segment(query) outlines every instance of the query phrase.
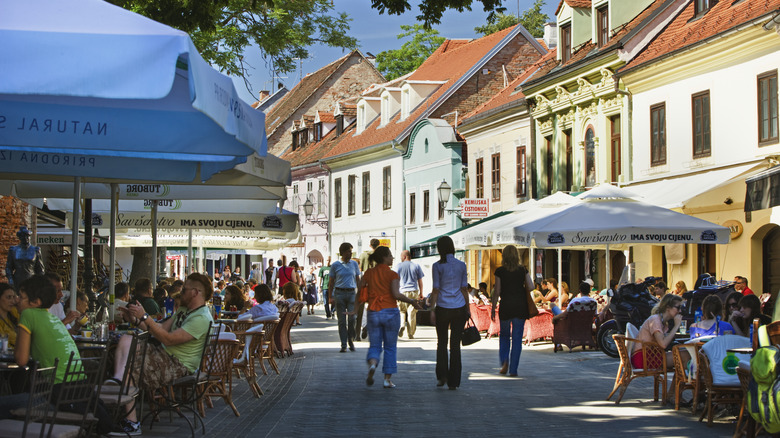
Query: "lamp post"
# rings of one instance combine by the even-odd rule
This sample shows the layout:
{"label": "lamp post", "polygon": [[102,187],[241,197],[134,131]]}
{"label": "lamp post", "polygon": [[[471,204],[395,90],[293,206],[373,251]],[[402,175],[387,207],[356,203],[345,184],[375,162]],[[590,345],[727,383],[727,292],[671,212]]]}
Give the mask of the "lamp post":
{"label": "lamp post", "polygon": [[451,192],[451,186],[444,179],[437,189],[439,203],[442,209],[445,209],[449,199]]}
{"label": "lamp post", "polygon": [[305,204],[304,202],[303,206],[305,217],[307,222],[311,223],[316,224],[323,228],[327,227],[328,222],[327,218],[322,220],[317,218],[312,218],[314,209],[314,206],[310,199],[306,199]]}

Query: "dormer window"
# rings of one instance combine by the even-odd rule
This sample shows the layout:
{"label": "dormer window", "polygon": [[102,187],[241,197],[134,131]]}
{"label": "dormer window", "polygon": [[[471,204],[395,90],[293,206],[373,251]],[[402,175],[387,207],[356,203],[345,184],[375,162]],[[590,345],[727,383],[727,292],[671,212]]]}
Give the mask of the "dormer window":
{"label": "dormer window", "polygon": [[323,123],[319,122],[314,124],[314,141],[317,142],[321,140],[323,135],[322,124]]}
{"label": "dormer window", "polygon": [[366,126],[367,122],[367,105],[365,101],[360,101],[357,106],[357,121],[356,134],[362,133]]}
{"label": "dormer window", "polygon": [[401,120],[404,120],[410,116],[411,110],[411,96],[410,92],[411,88],[408,84],[402,88],[401,95],[401,117],[400,115]]}
{"label": "dormer window", "polygon": [[344,115],[342,114],[337,114],[339,115],[335,116],[336,120],[336,135],[338,136],[342,134],[343,133],[344,125]]}
{"label": "dormer window", "polygon": [[561,58],[561,62],[564,63],[568,62],[571,57],[572,53],[572,49],[571,44],[572,44],[571,23],[569,23],[560,27],[560,40]]}
{"label": "dormer window", "polygon": [[391,109],[390,106],[390,96],[387,92],[381,96],[381,122],[380,126],[385,126],[389,122]]}
{"label": "dormer window", "polygon": [[604,5],[604,6],[597,9],[597,44],[599,48],[604,46],[608,42],[609,38],[609,32],[608,5]]}
{"label": "dormer window", "polygon": [[695,0],[695,16],[699,16],[702,15],[717,4],[718,0]]}
{"label": "dormer window", "polygon": [[305,128],[301,130],[300,130],[298,134],[299,134],[299,146],[302,147],[306,145],[308,143],[309,139],[309,130]]}

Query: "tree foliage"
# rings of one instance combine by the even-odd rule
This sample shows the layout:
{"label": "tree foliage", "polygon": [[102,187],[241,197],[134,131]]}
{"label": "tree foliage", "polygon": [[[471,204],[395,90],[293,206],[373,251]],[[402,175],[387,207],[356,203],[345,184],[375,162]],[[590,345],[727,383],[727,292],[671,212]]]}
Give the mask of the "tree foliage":
{"label": "tree foliage", "polygon": [[215,0],[203,1],[181,0],[107,0],[117,5],[189,33],[194,43],[204,58],[227,74],[247,78],[247,70],[250,66],[245,62],[245,52],[252,50],[259,50],[269,69],[274,72],[285,73],[295,70],[297,59],[309,58],[309,48],[316,43],[352,49],[357,47],[357,40],[347,35],[350,19],[346,13],[334,13],[331,0]]}
{"label": "tree foliage", "polygon": [[412,71],[419,67],[446,39],[440,36],[438,31],[434,29],[425,29],[423,25],[419,24],[413,25],[401,25],[402,33],[398,35],[398,40],[412,36],[411,40],[405,42],[400,49],[383,51],[376,56],[377,68],[389,81]]}
{"label": "tree foliage", "polygon": [[[440,24],[443,13],[448,9],[453,9],[459,12],[466,10],[471,11],[471,5],[476,0],[421,0],[419,6],[420,13],[416,18],[426,29],[430,29],[432,25]],[[372,8],[379,10],[380,14],[387,13],[390,15],[400,15],[412,9],[408,0],[372,0]],[[502,0],[477,0],[483,4],[484,11],[489,12],[489,19],[496,13],[506,11],[501,5]]]}
{"label": "tree foliage", "polygon": [[488,17],[487,22],[484,26],[475,27],[475,31],[484,35],[488,35],[515,25],[519,22],[530,34],[536,38],[540,38],[544,36],[544,25],[549,21],[549,17],[541,11],[545,3],[545,0],[535,0],[532,6],[521,14],[519,20],[517,16],[513,14],[498,13]]}

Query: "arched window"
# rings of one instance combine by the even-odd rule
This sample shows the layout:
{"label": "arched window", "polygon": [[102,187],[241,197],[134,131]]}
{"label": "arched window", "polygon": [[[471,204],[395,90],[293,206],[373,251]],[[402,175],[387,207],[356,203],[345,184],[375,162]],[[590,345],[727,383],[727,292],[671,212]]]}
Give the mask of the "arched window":
{"label": "arched window", "polygon": [[595,150],[595,135],[593,127],[589,126],[586,131],[585,136],[585,187],[593,187],[596,183],[596,172],[595,165],[596,161]]}

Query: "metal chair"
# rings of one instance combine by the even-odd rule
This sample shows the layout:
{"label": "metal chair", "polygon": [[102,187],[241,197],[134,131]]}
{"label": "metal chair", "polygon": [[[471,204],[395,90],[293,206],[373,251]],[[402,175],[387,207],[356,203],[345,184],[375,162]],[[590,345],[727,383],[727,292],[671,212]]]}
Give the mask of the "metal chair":
{"label": "metal chair", "polygon": [[51,395],[59,360],[55,359],[54,366],[40,369],[35,362],[30,370],[30,391],[25,413],[24,420],[8,419],[0,420],[0,438],[11,438],[33,436],[44,437],[70,435],[78,434],[79,430],[78,426],[48,424],[48,418],[51,402]]}
{"label": "metal chair", "polygon": [[[116,422],[125,417],[127,412],[136,408],[140,413],[143,399],[143,393],[140,389],[139,382],[143,381],[146,353],[150,336],[148,332],[132,333],[132,339],[122,380],[116,385],[103,385],[99,395],[104,404],[112,411],[112,416]],[[132,373],[135,368],[139,370],[138,382],[134,381]]]}

